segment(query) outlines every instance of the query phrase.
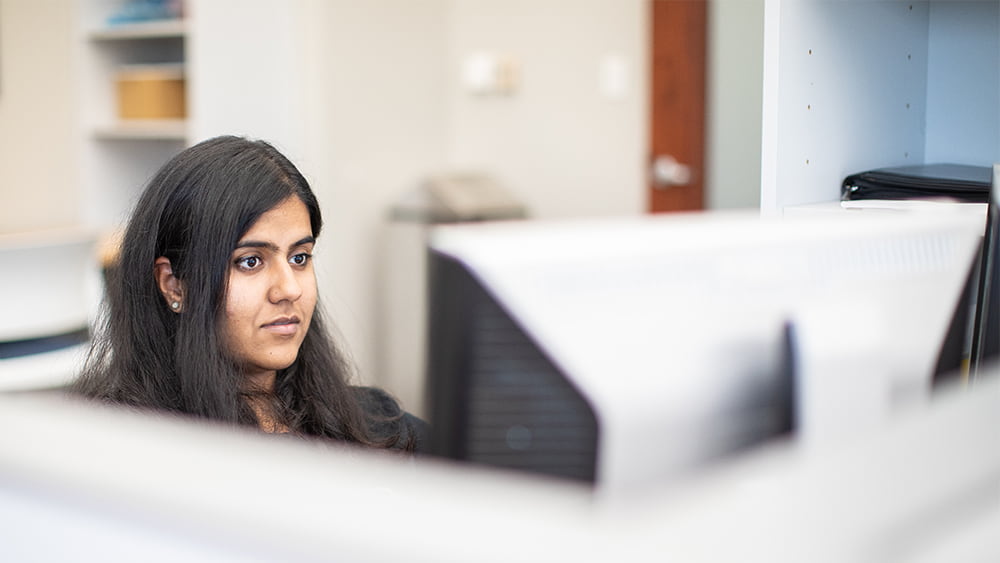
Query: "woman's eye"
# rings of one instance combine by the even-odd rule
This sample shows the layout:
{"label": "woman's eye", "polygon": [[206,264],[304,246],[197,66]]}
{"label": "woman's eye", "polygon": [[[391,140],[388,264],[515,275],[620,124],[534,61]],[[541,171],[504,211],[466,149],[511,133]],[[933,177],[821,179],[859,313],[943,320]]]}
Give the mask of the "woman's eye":
{"label": "woman's eye", "polygon": [[290,262],[295,265],[299,266],[303,266],[311,259],[311,254],[305,253],[301,253],[295,255],[291,257]]}
{"label": "woman's eye", "polygon": [[238,259],[236,263],[238,267],[244,270],[251,270],[255,269],[260,266],[261,262],[260,258],[256,256],[249,256]]}

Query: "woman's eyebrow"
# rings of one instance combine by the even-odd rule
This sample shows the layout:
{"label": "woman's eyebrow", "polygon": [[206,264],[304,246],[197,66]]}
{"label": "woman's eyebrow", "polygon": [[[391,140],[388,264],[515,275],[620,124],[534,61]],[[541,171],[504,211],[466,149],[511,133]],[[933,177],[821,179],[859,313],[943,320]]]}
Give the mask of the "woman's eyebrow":
{"label": "woman's eyebrow", "polygon": [[[280,251],[280,249],[276,244],[269,242],[248,240],[238,242],[236,249],[245,248],[264,248],[276,253]],[[293,248],[307,244],[315,243],[315,237],[311,236],[307,236],[297,241],[289,247]]]}

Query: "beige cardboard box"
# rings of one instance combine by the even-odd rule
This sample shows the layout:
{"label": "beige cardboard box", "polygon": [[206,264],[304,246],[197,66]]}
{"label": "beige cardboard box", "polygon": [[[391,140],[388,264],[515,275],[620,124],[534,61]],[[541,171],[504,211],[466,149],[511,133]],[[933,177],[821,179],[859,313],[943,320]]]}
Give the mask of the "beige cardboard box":
{"label": "beige cardboard box", "polygon": [[185,79],[183,66],[178,64],[151,64],[149,65],[128,65],[120,68],[117,77],[118,115],[120,119],[181,119],[186,117]]}

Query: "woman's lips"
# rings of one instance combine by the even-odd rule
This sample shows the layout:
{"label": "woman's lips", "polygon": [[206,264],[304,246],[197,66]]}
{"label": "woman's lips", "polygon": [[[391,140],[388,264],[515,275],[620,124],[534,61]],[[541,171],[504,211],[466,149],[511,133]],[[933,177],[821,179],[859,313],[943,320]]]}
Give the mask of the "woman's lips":
{"label": "woman's lips", "polygon": [[275,335],[292,335],[296,333],[300,325],[298,318],[294,317],[283,317],[270,322],[262,326],[263,329]]}

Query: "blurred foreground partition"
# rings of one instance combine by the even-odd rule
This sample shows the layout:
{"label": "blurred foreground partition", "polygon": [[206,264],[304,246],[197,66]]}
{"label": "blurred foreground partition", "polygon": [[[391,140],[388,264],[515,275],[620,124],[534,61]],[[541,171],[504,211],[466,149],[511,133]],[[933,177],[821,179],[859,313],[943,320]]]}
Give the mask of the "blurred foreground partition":
{"label": "blurred foreground partition", "polygon": [[678,482],[651,484],[628,495],[601,495],[560,480],[314,443],[75,403],[63,397],[0,393],[0,560],[7,561],[382,561],[443,562],[477,561],[732,561],[744,562],[997,561],[1000,557],[1000,447],[1000,374],[995,366],[970,386],[945,389],[932,401],[853,442],[806,450],[776,445]]}

